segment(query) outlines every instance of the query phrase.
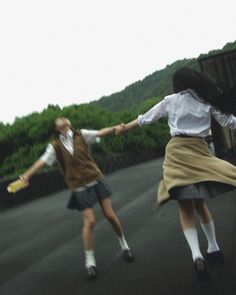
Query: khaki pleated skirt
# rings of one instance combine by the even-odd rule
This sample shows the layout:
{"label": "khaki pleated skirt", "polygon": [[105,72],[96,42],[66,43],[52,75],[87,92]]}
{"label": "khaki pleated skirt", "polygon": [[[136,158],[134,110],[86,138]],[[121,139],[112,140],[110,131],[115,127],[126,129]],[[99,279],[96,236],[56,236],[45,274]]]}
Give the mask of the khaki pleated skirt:
{"label": "khaki pleated skirt", "polygon": [[203,138],[191,137],[187,138],[183,137],[173,137],[169,142],[166,148],[166,153],[163,166],[163,179],[159,184],[157,195],[157,200],[159,205],[164,203],[172,199],[191,199],[198,198],[213,197],[225,191],[235,189],[236,187],[236,167],[233,165],[210,154],[207,144]]}

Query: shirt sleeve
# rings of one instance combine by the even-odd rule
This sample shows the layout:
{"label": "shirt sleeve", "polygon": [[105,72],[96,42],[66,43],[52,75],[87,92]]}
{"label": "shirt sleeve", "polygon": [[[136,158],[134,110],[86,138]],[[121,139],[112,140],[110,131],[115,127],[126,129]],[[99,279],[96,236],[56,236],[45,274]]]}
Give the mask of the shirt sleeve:
{"label": "shirt sleeve", "polygon": [[102,140],[97,136],[98,131],[97,130],[93,130],[81,129],[81,132],[85,141],[88,145],[92,145],[94,143],[98,143]]}
{"label": "shirt sleeve", "polygon": [[216,110],[213,106],[211,109],[211,114],[221,126],[226,127],[228,127],[230,129],[236,129],[236,117],[231,114],[232,115],[225,114],[218,110]]}
{"label": "shirt sleeve", "polygon": [[56,153],[54,147],[53,148],[52,144],[48,144],[48,145],[45,152],[44,153],[40,158],[41,162],[42,161],[49,166],[52,166],[56,160]]}
{"label": "shirt sleeve", "polygon": [[144,114],[142,116],[142,114],[138,116],[138,122],[139,126],[142,126],[147,124],[151,124],[160,119],[167,116],[165,104],[165,99],[163,100],[157,104]]}

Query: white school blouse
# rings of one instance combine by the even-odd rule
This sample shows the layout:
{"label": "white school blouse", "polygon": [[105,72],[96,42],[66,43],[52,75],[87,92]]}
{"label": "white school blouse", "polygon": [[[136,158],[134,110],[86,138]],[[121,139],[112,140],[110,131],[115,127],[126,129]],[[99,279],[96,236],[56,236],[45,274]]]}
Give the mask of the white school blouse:
{"label": "white school blouse", "polygon": [[[44,154],[40,157],[40,161],[41,160],[46,164],[50,166],[54,165],[53,164],[56,160],[56,153],[54,147],[49,143]],[[88,145],[90,145],[96,142],[100,142],[100,138],[97,137],[97,130],[91,130],[81,129],[81,132],[85,141]],[[73,131],[71,130],[69,130],[66,136],[61,135],[60,134],[59,139],[63,145],[69,152],[71,154],[73,154]]]}
{"label": "white school blouse", "polygon": [[195,92],[190,89],[179,93],[166,96],[162,101],[157,104],[144,114],[138,116],[138,124],[141,126],[152,123],[160,119],[160,118],[167,117],[171,136],[173,136],[181,134],[193,136],[204,137],[208,136],[211,125],[211,116],[213,116],[220,125],[232,129],[236,129],[236,116],[224,114],[209,104],[200,99]]}

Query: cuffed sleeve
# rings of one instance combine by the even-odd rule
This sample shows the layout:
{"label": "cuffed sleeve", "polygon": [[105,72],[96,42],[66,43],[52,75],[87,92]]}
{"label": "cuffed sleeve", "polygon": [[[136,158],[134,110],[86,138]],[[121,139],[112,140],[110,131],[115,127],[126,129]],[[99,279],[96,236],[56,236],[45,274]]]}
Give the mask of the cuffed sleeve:
{"label": "cuffed sleeve", "polygon": [[138,124],[141,128],[142,124],[142,119],[143,115],[139,115],[137,119],[138,119]]}
{"label": "cuffed sleeve", "polygon": [[96,130],[92,130],[82,129],[81,132],[85,141],[88,145],[92,145],[94,143],[98,143],[102,140],[98,137],[97,138],[98,131]]}
{"label": "cuffed sleeve", "polygon": [[151,124],[160,119],[167,116],[166,112],[165,103],[165,99],[163,100],[157,104],[144,114],[142,116],[142,114],[138,116],[138,123],[140,127],[144,125]]}
{"label": "cuffed sleeve", "polygon": [[236,129],[236,117],[231,114],[232,115],[225,114],[218,110],[212,107],[211,112],[211,114],[221,126],[226,127],[228,127],[230,129]]}

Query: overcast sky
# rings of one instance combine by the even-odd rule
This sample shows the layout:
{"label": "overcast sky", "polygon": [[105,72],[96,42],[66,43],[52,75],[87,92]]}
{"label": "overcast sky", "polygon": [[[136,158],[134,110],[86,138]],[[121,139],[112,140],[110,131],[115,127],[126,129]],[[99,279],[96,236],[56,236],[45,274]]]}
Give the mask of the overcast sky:
{"label": "overcast sky", "polygon": [[196,1],[186,0],[116,0],[0,0],[0,97],[1,101],[0,114],[0,122],[12,122],[16,116],[20,117],[34,111],[40,111],[49,104],[57,104],[61,106],[91,101],[120,90],[126,86],[179,59],[198,56],[199,54],[223,47],[226,43],[236,40],[235,1],[200,0]]}

